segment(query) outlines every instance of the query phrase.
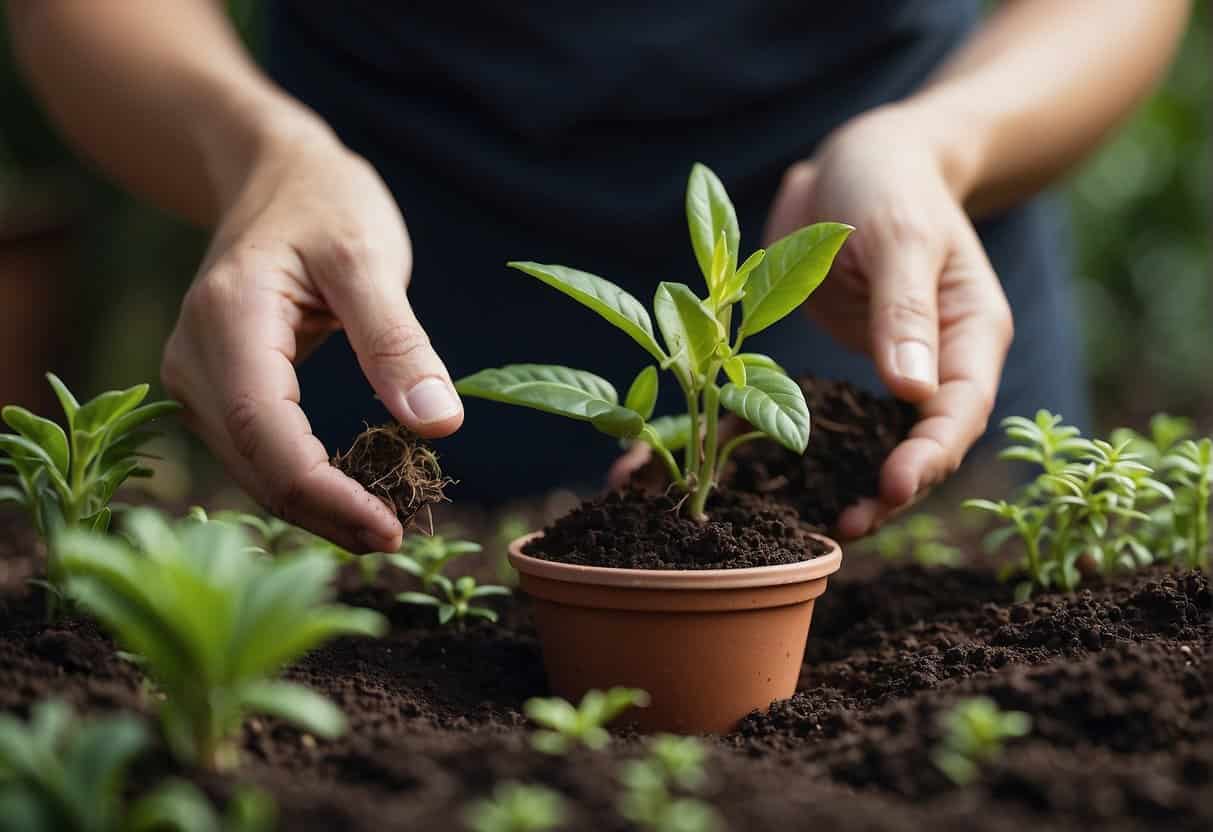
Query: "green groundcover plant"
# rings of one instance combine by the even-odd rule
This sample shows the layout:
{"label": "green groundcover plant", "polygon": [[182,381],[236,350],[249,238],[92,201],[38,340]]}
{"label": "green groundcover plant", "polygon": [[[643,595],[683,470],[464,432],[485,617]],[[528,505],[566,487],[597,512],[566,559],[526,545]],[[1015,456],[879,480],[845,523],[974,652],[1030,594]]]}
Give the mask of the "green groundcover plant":
{"label": "green groundcover plant", "polygon": [[150,743],[143,722],[129,714],[80,720],[66,703],[52,700],[34,704],[28,723],[7,715],[0,715],[0,832],[269,832],[275,825],[275,806],[266,796],[251,790],[239,790],[221,818],[200,791],[187,781],[169,780],[137,799],[128,800],[124,790],[127,770]]}
{"label": "green groundcover plant", "polygon": [[405,539],[399,552],[388,555],[387,559],[390,564],[418,578],[427,592],[449,563],[455,559],[470,554],[480,552],[482,547],[476,542],[464,540],[449,540],[441,535],[415,535]]}
{"label": "green groundcover plant", "polygon": [[546,832],[557,829],[567,819],[568,811],[564,799],[556,792],[544,787],[507,782],[496,786],[491,798],[477,801],[469,806],[464,813],[465,824],[473,832]]}
{"label": "green groundcover plant", "polygon": [[[684,283],[661,282],[652,305],[664,345],[658,342],[649,313],[635,297],[601,277],[563,266],[518,261],[509,264],[590,308],[631,337],[654,361],[639,372],[620,405],[617,391],[609,382],[589,372],[555,365],[519,364],[480,371],[455,383],[461,394],[523,406],[588,422],[609,436],[648,443],[666,466],[675,485],[689,495],[684,507],[693,518],[704,519],[706,501],[726,460],[738,445],[765,435],[795,452],[805,451],[811,419],[801,390],[769,356],[741,351],[746,337],[759,333],[800,307],[826,276],[837,253],[853,229],[840,223],[822,223],[802,228],[739,262],[740,236],[734,208],[720,180],[706,166],[694,165],[686,192],[686,210],[693,251],[706,283],[707,297],[701,298]],[[659,387],[659,369],[669,371],[685,396],[686,414],[652,420]],[[738,415],[755,429],[722,442],[719,428],[721,406]],[[741,305],[740,321],[733,334],[733,313]],[[679,449],[685,450],[681,466],[673,455]]]}
{"label": "green groundcover plant", "polygon": [[551,754],[564,754],[578,745],[594,750],[600,750],[610,743],[610,735],[604,726],[631,707],[646,707],[650,701],[648,693],[644,690],[622,687],[614,687],[606,691],[588,690],[577,707],[560,697],[538,697],[527,700],[524,704],[525,714],[542,729],[532,733],[531,744],[537,750]]}
{"label": "green groundcover plant", "polygon": [[677,791],[694,792],[702,788],[707,779],[704,763],[707,753],[698,738],[658,735],[649,744],[647,757],[629,762],[623,768],[621,779],[624,789],[618,803],[619,813],[639,828],[653,832],[713,832],[724,828],[723,819],[711,805],[693,796],[678,796]]}
{"label": "green groundcover plant", "polygon": [[978,697],[962,701],[941,715],[939,724],[944,735],[932,753],[932,760],[944,775],[958,785],[966,785],[977,780],[982,766],[1001,758],[1006,740],[1027,736],[1032,725],[1030,715],[1017,711],[1004,711],[990,698]]}
{"label": "green groundcover plant", "polygon": [[493,609],[479,605],[473,602],[487,597],[511,595],[511,590],[504,586],[490,585],[478,585],[473,576],[462,576],[453,581],[441,574],[432,576],[430,586],[432,594],[408,591],[397,594],[397,600],[406,604],[435,607],[439,623],[444,625],[450,623],[462,625],[470,618],[487,620],[496,624],[499,615]]}
{"label": "green groundcover plant", "polygon": [[884,525],[873,535],[857,544],[859,551],[873,552],[890,561],[909,559],[923,566],[956,566],[962,561],[962,553],[960,549],[945,542],[946,530],[943,521],[931,514],[918,513],[901,522]]}
{"label": "green groundcover plant", "polygon": [[327,603],[336,563],[323,552],[307,551],[277,559],[251,553],[247,535],[231,524],[182,521],[174,525],[152,509],[136,509],[125,515],[125,539],[81,530],[64,532],[57,544],[70,596],[111,630],[122,648],[141,658],[141,664],[163,696],[160,713],[168,744],[181,759],[217,768],[231,767],[237,760],[235,740],[246,712],[259,712],[286,719],[322,737],[335,737],[345,730],[344,716],[332,702],[307,688],[274,678],[284,666],[327,640],[344,635],[378,636],[386,630],[386,620],[377,612]]}

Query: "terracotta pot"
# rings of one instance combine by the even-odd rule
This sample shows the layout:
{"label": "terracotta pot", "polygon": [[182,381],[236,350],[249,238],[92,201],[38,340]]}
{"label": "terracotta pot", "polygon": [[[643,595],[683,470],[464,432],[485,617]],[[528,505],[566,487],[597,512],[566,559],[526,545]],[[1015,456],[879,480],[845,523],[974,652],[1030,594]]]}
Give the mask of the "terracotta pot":
{"label": "terracotta pot", "polygon": [[578,566],[523,555],[522,546],[543,533],[539,532],[517,539],[509,546],[509,560],[519,573],[521,587],[531,598],[551,691],[575,703],[587,691],[620,685],[645,689],[653,700],[647,709],[633,709],[623,718],[642,730],[684,733],[726,732],[751,711],[792,695],[796,689],[815,599],[826,590],[827,576],[839,569],[842,551],[834,540],[819,538],[832,547],[828,554],[797,564],[730,570],[644,570]]}

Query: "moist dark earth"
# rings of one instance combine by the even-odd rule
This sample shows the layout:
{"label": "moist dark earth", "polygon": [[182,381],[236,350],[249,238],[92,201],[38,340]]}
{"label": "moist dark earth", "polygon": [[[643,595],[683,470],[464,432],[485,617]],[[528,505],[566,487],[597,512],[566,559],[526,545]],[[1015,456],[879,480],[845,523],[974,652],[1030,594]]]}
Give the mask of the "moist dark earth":
{"label": "moist dark earth", "polygon": [[[982,560],[958,569],[888,563],[844,550],[844,564],[818,602],[796,696],[748,717],[729,735],[709,738],[711,779],[702,796],[719,809],[731,830],[1207,830],[1213,827],[1213,607],[1207,575],[1156,568],[1090,584],[1074,595],[1045,594],[1019,605]],[[629,830],[615,810],[621,765],[642,753],[641,739],[622,731],[607,750],[553,758],[528,749],[523,701],[546,692],[541,659],[525,598],[502,599],[500,624],[441,630],[431,609],[392,604],[393,593],[405,587],[400,573],[385,572],[365,587],[352,567],[340,579],[341,600],[386,611],[393,625],[382,640],[341,640],[311,654],[287,673],[338,701],[350,719],[350,733],[336,742],[318,741],[270,718],[246,721],[243,768],[229,776],[182,773],[162,750],[143,760],[133,782],[145,786],[174,771],[194,778],[217,800],[245,782],[267,789],[281,804],[281,829],[302,832],[458,829],[460,809],[504,779],[549,785],[567,797],[573,811],[563,830]],[[139,673],[92,624],[80,619],[44,626],[40,602],[24,584],[42,566],[40,549],[30,529],[12,514],[0,516],[0,708],[24,715],[35,700],[54,694],[93,714],[122,707],[151,713]],[[977,694],[1031,714],[1035,727],[970,787],[954,787],[930,764],[939,715],[958,701]],[[840,502],[864,491],[865,460],[883,460],[887,442],[909,423],[887,426],[888,412],[830,446],[842,464],[822,488]],[[488,542],[496,525],[470,514],[458,520],[464,533]],[[888,406],[878,400],[857,400],[861,410]],[[522,511],[539,528],[539,504]],[[493,570],[487,559],[476,571],[487,578]],[[813,436],[829,430],[818,417]],[[772,523],[788,516],[772,507]]]}

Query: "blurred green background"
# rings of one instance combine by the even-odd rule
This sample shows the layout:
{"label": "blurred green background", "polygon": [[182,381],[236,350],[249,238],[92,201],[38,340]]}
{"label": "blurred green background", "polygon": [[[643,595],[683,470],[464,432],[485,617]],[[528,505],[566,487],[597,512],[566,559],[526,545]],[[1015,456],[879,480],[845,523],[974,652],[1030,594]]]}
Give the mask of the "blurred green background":
{"label": "blurred green background", "polygon": [[[1210,276],[1210,86],[1208,5],[1201,3],[1168,79],[1125,128],[1066,183],[1073,207],[1076,277],[1083,301],[1088,361],[1101,424],[1140,423],[1155,409],[1194,415],[1207,424],[1213,416],[1213,295]],[[0,61],[0,400],[50,406],[42,392],[41,371],[52,366],[85,392],[157,377],[160,346],[175,317],[176,304],[203,251],[205,236],[125,196],[89,173],[55,138],[13,69],[6,38]],[[253,1],[239,0],[230,4],[245,36],[255,42]]]}

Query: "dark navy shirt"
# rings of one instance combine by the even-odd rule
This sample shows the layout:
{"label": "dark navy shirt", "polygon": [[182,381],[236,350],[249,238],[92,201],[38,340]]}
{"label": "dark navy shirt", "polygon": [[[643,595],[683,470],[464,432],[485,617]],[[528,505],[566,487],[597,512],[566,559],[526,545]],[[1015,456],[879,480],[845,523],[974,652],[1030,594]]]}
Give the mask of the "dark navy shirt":
{"label": "dark navy shirt", "polygon": [[[363,0],[336,5],[305,0],[276,0],[269,5],[267,67],[279,83],[325,117],[349,146],[372,161],[391,188],[406,217],[416,256],[409,297],[453,377],[511,362],[561,363],[597,372],[624,389],[648,357],[623,334],[550,288],[503,266],[510,258],[564,264],[605,276],[648,302],[661,279],[700,284],[685,225],[682,197],[691,163],[702,160],[722,177],[738,209],[744,254],[757,247],[771,200],[787,166],[809,154],[829,131],[858,113],[911,94],[979,22],[981,0],[851,0],[845,4],[799,0],[676,0],[595,4],[527,0],[391,3]],[[999,413],[1025,413],[1046,405],[1081,423],[1086,416],[1063,250],[1063,217],[1048,199],[1039,199],[978,227],[1014,308],[1018,334],[1003,381]],[[465,428],[438,446],[449,473],[462,481],[455,496],[489,498],[535,492],[560,484],[596,484],[618,446],[586,425],[494,403],[468,401]],[[329,449],[348,441],[364,421],[384,418],[342,337],[334,339],[301,368],[304,410]],[[809,371],[880,388],[869,360],[843,351],[798,315],[747,341],[747,348],[769,352],[792,371]],[[679,406],[672,383],[658,407]]]}

